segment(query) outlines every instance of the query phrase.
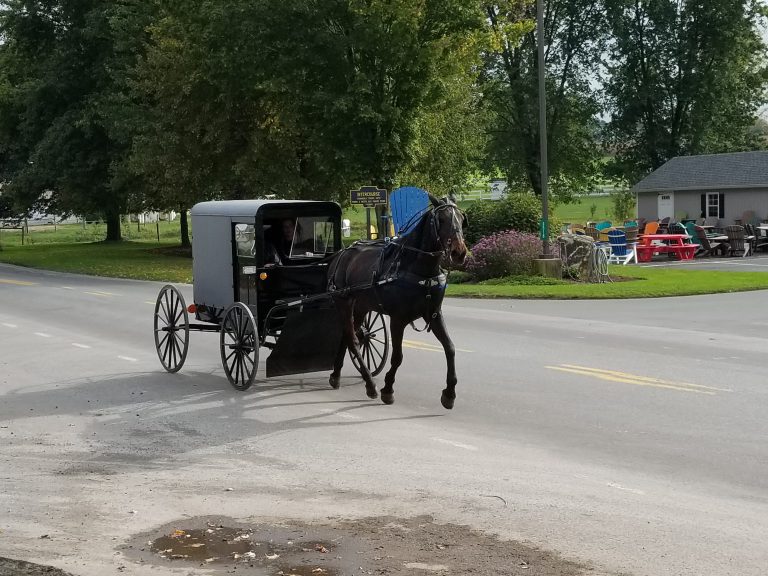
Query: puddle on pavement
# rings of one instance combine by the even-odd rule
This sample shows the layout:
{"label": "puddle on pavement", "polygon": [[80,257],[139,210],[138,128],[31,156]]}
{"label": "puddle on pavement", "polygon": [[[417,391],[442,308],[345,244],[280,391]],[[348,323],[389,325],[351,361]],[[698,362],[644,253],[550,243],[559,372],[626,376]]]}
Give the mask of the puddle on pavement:
{"label": "puddle on pavement", "polygon": [[302,564],[291,564],[279,559],[282,557],[307,553],[327,555],[333,547],[331,543],[317,541],[303,542],[288,540],[276,543],[274,539],[266,540],[258,540],[251,529],[234,528],[208,523],[205,529],[174,529],[170,534],[159,537],[149,542],[150,550],[160,557],[168,560],[193,562],[203,565],[228,564],[242,564],[252,567],[269,568],[269,573],[278,576],[338,576],[337,571],[320,566],[316,563]]}
{"label": "puddle on pavement", "polygon": [[133,535],[120,549],[127,559],[146,566],[165,565],[175,572],[192,574],[201,568],[215,576],[238,574],[242,576],[337,576],[365,574],[385,574],[389,576],[489,574],[500,576],[588,576],[593,573],[590,568],[565,560],[557,555],[519,542],[502,540],[462,525],[437,523],[428,515],[408,518],[378,517],[351,519],[333,519],[324,523],[309,523],[293,520],[244,523],[232,518],[206,516],[175,521],[148,532]]}
{"label": "puddle on pavement", "polygon": [[215,526],[210,526],[205,529],[182,530],[178,529],[169,535],[160,537],[151,542],[151,550],[164,558],[175,560],[186,560],[204,562],[227,562],[245,557],[247,559],[256,557],[255,549],[262,543],[251,542],[251,531]]}

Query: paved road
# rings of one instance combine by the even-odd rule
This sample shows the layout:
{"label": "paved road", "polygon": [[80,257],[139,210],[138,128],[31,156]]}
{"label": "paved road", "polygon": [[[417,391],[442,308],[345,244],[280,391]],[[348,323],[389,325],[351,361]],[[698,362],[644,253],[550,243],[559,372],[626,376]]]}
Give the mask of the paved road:
{"label": "paved road", "polygon": [[151,340],[152,304],[161,285],[31,271],[0,264],[0,554],[52,564],[77,574],[100,575],[119,567],[124,574],[166,574],[166,569],[126,563],[114,548],[131,536],[188,516],[223,514],[238,518],[275,516],[304,519],[425,514],[531,543],[592,564],[598,572],[644,575],[764,575],[768,560],[768,389],[765,378],[768,349],[768,292],[648,300],[562,302],[449,300],[444,309],[458,349],[459,397],[452,413],[439,407],[445,361],[433,338],[410,331],[393,407],[369,401],[351,366],[346,366],[341,390],[329,390],[326,374],[268,380],[241,394],[231,390],[221,369],[215,334],[193,334],[187,365],[175,376],[161,371]]}

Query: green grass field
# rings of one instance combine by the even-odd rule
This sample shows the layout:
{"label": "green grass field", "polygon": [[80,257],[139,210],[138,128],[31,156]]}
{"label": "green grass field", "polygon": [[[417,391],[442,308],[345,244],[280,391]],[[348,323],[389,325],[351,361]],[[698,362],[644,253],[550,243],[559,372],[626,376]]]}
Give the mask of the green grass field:
{"label": "green grass field", "polygon": [[[612,220],[612,204],[609,196],[590,196],[581,198],[579,203],[556,205],[554,212],[554,216],[563,222],[584,224],[588,220]],[[591,205],[595,206],[594,217],[591,213]]]}

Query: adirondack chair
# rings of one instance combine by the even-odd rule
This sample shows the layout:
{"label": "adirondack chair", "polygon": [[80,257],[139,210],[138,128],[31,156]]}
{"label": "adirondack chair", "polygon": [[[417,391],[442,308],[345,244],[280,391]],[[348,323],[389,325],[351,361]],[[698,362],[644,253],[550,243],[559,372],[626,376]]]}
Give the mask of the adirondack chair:
{"label": "adirondack chair", "polygon": [[584,230],[586,235],[590,236],[595,241],[599,240],[600,232],[595,226],[588,226],[590,225],[586,226]]}
{"label": "adirondack chair", "polygon": [[699,256],[705,256],[714,255],[717,251],[724,255],[730,248],[728,242],[710,240],[706,233],[706,231],[703,227],[696,225],[694,227],[696,242],[700,245],[699,252]]}
{"label": "adirondack chair", "polygon": [[646,223],[645,227],[644,234],[656,234],[659,228],[659,223],[655,221],[651,221],[651,222]]}
{"label": "adirondack chair", "polygon": [[613,230],[608,233],[609,243],[610,241],[611,254],[609,258],[609,263],[613,263],[625,265],[635,257],[635,250],[628,246],[626,234],[620,230]]}
{"label": "adirondack chair", "polygon": [[730,225],[725,227],[725,232],[728,237],[728,242],[730,246],[728,254],[733,255],[737,252],[742,252],[742,257],[747,256],[750,252],[751,246],[750,241],[746,235],[744,227],[739,225]]}
{"label": "adirondack chair", "polygon": [[612,223],[609,221],[602,221],[596,224],[595,223],[595,228],[600,231],[602,231],[612,227]]}
{"label": "adirondack chair", "polygon": [[399,236],[404,234],[409,231],[410,227],[416,224],[419,215],[426,211],[429,207],[429,199],[428,194],[425,190],[415,187],[402,187],[395,190],[391,193],[389,198],[395,234]]}

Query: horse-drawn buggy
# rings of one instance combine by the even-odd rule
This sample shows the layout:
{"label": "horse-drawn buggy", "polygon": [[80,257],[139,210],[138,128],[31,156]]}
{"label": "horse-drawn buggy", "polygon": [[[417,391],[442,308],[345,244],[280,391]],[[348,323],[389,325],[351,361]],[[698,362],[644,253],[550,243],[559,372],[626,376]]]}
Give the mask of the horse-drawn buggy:
{"label": "horse-drawn buggy", "polygon": [[382,392],[382,401],[392,403],[394,376],[402,358],[402,335],[407,324],[421,317],[444,345],[449,359],[448,395],[444,390],[443,404],[452,406],[454,394],[453,347],[447,335],[440,310],[446,277],[439,265],[443,259],[463,259],[466,252],[461,234],[461,214],[451,202],[434,200],[435,205],[421,215],[410,233],[391,241],[358,242],[343,250],[341,236],[341,209],[337,203],[313,201],[245,200],[202,202],[191,208],[193,239],[193,302],[188,306],[178,288],[168,284],[161,289],[154,308],[154,338],[159,359],[166,370],[173,373],[182,368],[188,352],[190,331],[218,332],[222,365],[229,381],[237,390],[248,390],[257,375],[260,347],[271,350],[266,360],[266,377],[331,370],[330,386],[338,388],[340,371],[347,351],[365,381],[369,397],[378,396],[372,378],[382,371],[390,353],[390,335],[383,315],[389,315],[394,338],[392,365]]}

